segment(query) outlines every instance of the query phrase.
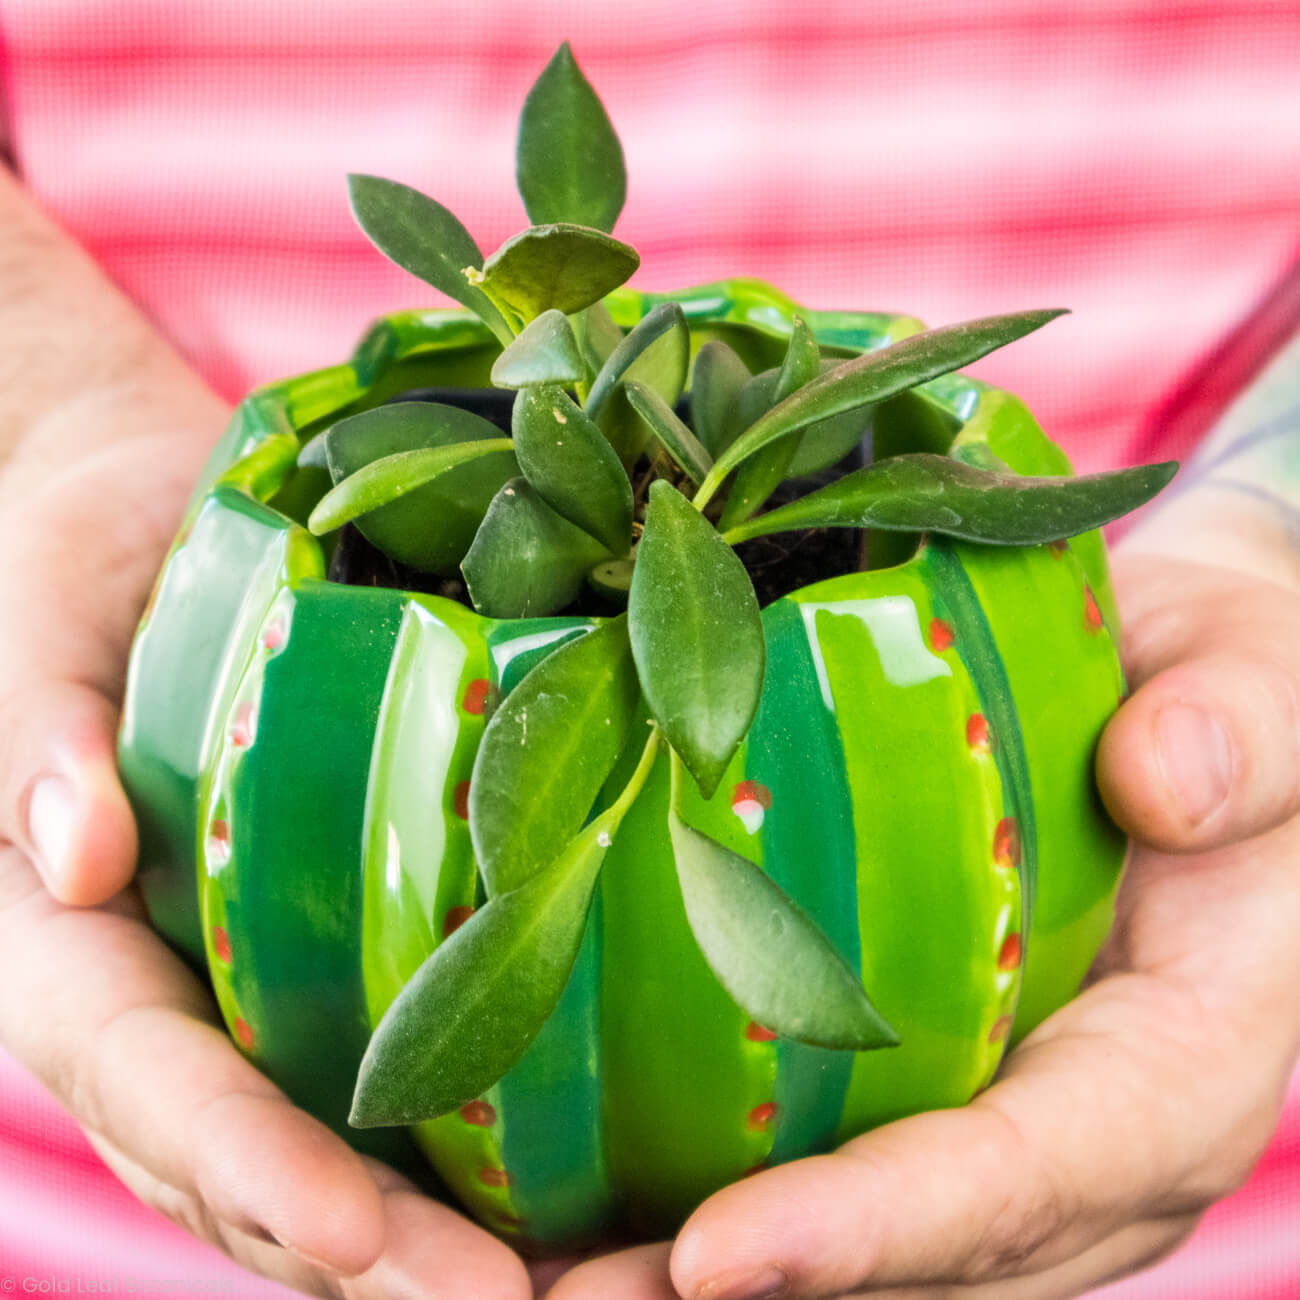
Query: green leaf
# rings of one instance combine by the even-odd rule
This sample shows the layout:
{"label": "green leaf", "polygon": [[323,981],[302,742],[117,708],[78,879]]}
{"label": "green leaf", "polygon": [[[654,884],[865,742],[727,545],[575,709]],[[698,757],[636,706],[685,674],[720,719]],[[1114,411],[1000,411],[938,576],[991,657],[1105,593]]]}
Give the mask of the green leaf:
{"label": "green leaf", "polygon": [[625,201],[626,177],[622,150],[613,127],[597,95],[576,62],[568,42],[561,45],[531,89],[525,101],[519,123],[516,156],[516,183],[531,221],[537,224],[565,221],[611,231]]}
{"label": "green leaf", "polygon": [[467,462],[481,457],[511,451],[510,439],[503,438],[398,453],[371,463],[342,481],[323,497],[312,512],[308,522],[310,530],[318,535],[332,531],[359,516],[381,508]]}
{"label": "green leaf", "polygon": [[626,466],[635,463],[651,432],[631,408],[620,386],[627,380],[638,382],[658,393],[671,408],[683,391],[689,366],[690,337],[684,314],[677,303],[663,303],[653,309],[621,340],[598,373],[584,407],[596,419]]}
{"label": "green leaf", "polygon": [[712,457],[659,394],[634,381],[625,381],[625,390],[631,407],[649,427],[654,435],[680,468],[686,472],[696,484],[702,483],[713,463]]}
{"label": "green leaf", "polygon": [[651,484],[646,519],[629,596],[629,633],[642,687],[655,719],[708,798],[713,792],[754,717],[762,684],[765,650],[759,607],[751,581],[740,560],[714,529],[668,481]]}
{"label": "green leaf", "polygon": [[301,449],[296,462],[299,468],[315,468],[328,469],[325,447],[325,440],[328,433],[328,429],[315,434]]}
{"label": "green leaf", "polygon": [[352,212],[364,232],[384,256],[477,314],[504,345],[509,343],[514,333],[489,298],[465,279],[465,267],[480,268],[483,260],[481,251],[461,222],[445,207],[415,189],[393,181],[369,175],[352,174],[348,177]]}
{"label": "green leaf", "polygon": [[[801,439],[786,438],[769,444],[740,465],[736,473],[719,525],[724,530],[750,517],[768,498],[789,472],[790,466]],[[820,352],[814,335],[802,318],[794,317],[791,337],[783,363],[778,374],[773,394],[774,404],[778,404],[813,380],[819,374]]]}
{"label": "green leaf", "polygon": [[725,450],[695,500],[702,509],[731,471],[764,447],[819,420],[885,398],[973,362],[992,351],[1039,328],[1064,313],[1057,309],[981,319],[919,333],[888,347],[850,359],[819,376],[770,410]]}
{"label": "green leaf", "polygon": [[628,551],[632,541],[633,491],[621,461],[595,422],[558,386],[530,387],[519,390],[513,406],[512,429],[517,460],[529,482],[552,509],[602,543],[611,552],[618,556]]}
{"label": "green leaf", "polygon": [[676,402],[684,387],[689,363],[689,330],[680,304],[669,302],[656,306],[619,342],[602,367],[593,384],[585,406],[588,413],[597,417],[618,385],[630,379],[656,391],[671,405]]}
{"label": "green leaf", "polygon": [[600,543],[551,509],[524,477],[509,480],[493,498],[461,566],[475,610],[492,618],[538,617],[554,613],[570,604],[582,588],[586,572],[611,553]]}
{"label": "green leaf", "polygon": [[626,281],[640,264],[636,250],[598,230],[573,224],[534,226],[509,239],[488,259],[481,272],[470,271],[469,282],[480,285],[493,301],[505,304],[527,323],[551,308],[568,315],[583,310]]}
{"label": "green leaf", "polygon": [[1140,506],[1167,485],[1178,468],[1175,461],[1080,477],[1034,478],[979,469],[949,457],[920,453],[896,456],[846,475],[828,486],[730,530],[725,539],[732,544],[767,534],[818,527],[868,527],[889,530],[934,532],[974,542],[1024,546],[1051,541],[1089,531]]}
{"label": "green leaf", "polygon": [[469,799],[470,828],[475,854],[490,896],[518,888],[555,857],[582,827],[626,743],[636,718],[640,692],[628,637],[626,616],[619,616],[555,650],[527,673],[496,710],[485,731],[471,777]]}
{"label": "green leaf", "polygon": [[[384,506],[358,518],[355,525],[370,543],[389,556],[418,570],[454,576],[495,493],[519,468],[508,448],[461,464]],[[335,485],[372,463],[398,453],[475,442],[500,442],[501,430],[483,418],[456,407],[430,402],[390,403],[339,421],[325,433],[326,459]]]}
{"label": "green leaf", "polygon": [[899,1037],[871,1003],[858,976],[846,963],[813,920],[758,867],[682,821],[676,810],[680,762],[673,756],[674,808],[670,811],[669,827],[687,920],[704,957],[724,988],[751,1018],[781,1036],[824,1048],[863,1050],[899,1045]]}
{"label": "green leaf", "polygon": [[655,761],[659,741],[652,735],[633,776],[616,802],[582,831],[556,860],[519,888],[491,899],[432,953],[393,1002],[374,1033],[360,1066],[349,1123],[357,1128],[418,1123],[450,1112],[484,1093],[517,1063],[555,1008],[567,984],[580,947],[594,887],[608,847]]}
{"label": "green leaf", "polygon": [[723,341],[713,340],[704,344],[697,353],[691,379],[690,402],[691,420],[695,435],[712,457],[718,455],[728,441],[730,415],[741,393],[751,378],[750,371],[738,354]]}
{"label": "green leaf", "polygon": [[566,316],[558,310],[548,310],[537,317],[505,348],[491,368],[491,382],[499,388],[517,389],[536,384],[574,384],[586,378],[586,367],[572,328]]}
{"label": "green leaf", "polygon": [[592,376],[597,375],[608,358],[624,337],[624,332],[613,319],[604,302],[592,304],[576,317],[576,327],[581,351]]}

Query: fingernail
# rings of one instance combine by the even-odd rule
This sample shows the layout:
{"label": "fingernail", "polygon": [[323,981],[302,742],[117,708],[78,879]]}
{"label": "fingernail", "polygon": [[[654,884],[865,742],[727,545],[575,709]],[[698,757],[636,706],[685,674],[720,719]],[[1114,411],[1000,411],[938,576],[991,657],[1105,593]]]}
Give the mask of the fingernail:
{"label": "fingernail", "polygon": [[32,790],[28,808],[28,828],[36,856],[36,864],[48,886],[54,886],[65,872],[78,818],[78,802],[75,786],[64,777],[50,776],[40,779]]}
{"label": "fingernail", "polygon": [[790,1285],[789,1278],[784,1270],[776,1266],[768,1266],[758,1271],[740,1275],[729,1275],[708,1280],[695,1294],[694,1300],[771,1300],[787,1293]]}
{"label": "fingernail", "polygon": [[1224,803],[1231,785],[1233,764],[1231,747],[1226,734],[1215,718],[1199,707],[1179,704],[1166,707],[1157,715],[1156,728],[1161,763],[1167,780],[1193,826],[1202,823]]}

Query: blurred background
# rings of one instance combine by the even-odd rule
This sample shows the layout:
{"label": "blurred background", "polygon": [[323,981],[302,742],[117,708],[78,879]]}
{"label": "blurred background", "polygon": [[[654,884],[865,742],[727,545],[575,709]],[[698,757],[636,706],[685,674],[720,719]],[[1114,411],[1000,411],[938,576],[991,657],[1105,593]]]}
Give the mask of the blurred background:
{"label": "blurred background", "polygon": [[[1231,396],[1300,320],[1300,5],[1286,0],[1074,0],[825,0],[811,5],[739,0],[486,0],[479,4],[389,0],[0,0],[0,85],[9,158],[31,190],[230,401],[262,382],[341,361],[374,315],[437,302],[437,294],[381,259],[351,222],[343,174],[373,172],[427,191],[461,217],[486,254],[527,223],[513,184],[514,125],[526,90],[560,41],[568,39],[611,114],[627,154],[630,194],[616,233],[643,255],[634,285],[659,291],[738,274],[766,278],[808,307],[906,310],[933,325],[1022,308],[1067,306],[1074,314],[979,365],[977,374],[1019,392],[1081,469],[1188,453]],[[209,1278],[208,1294],[288,1295],[248,1277],[131,1199],[34,1082],[0,1056],[0,1270],[19,1276]],[[1249,1186],[1210,1214],[1192,1242],[1155,1272],[1097,1293],[1111,1300],[1265,1300],[1300,1296],[1300,1093]]]}

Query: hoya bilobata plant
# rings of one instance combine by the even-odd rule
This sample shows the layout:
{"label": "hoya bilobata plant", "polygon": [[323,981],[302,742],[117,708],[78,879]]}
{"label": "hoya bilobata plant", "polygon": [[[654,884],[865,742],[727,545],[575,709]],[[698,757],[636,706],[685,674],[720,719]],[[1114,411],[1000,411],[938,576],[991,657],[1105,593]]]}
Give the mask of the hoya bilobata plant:
{"label": "hoya bilobata plant", "polygon": [[[324,535],[351,523],[377,550],[415,571],[462,580],[473,609],[490,618],[541,616],[581,607],[584,592],[607,617],[536,665],[496,708],[482,739],[470,786],[468,819],[487,901],[427,959],[379,1024],[360,1070],[351,1120],[357,1126],[416,1123],[448,1112],[483,1093],[520,1058],[556,1006],[575,962],[604,854],[656,762],[670,764],[670,830],[685,911],[701,951],[724,988],[757,1023],[803,1043],[849,1051],[888,1047],[898,1041],[855,974],[812,921],[754,864],[687,824],[679,813],[687,782],[711,798],[754,718],[764,675],[764,637],[755,585],[734,548],[756,537],[821,528],[932,532],[987,545],[1035,545],[1088,531],[1142,504],[1170,480],[1174,466],[1159,465],[1079,478],[1021,478],[979,446],[949,455],[901,454],[845,473],[766,510],[781,485],[840,463],[859,443],[869,407],[972,362],[1061,315],[1053,309],[982,319],[920,333],[883,349],[847,358],[825,349],[796,317],[781,366],[755,376],[724,341],[707,342],[692,361],[687,319],[677,303],[659,304],[625,335],[601,301],[638,269],[638,253],[610,234],[625,200],[623,152],[604,108],[564,44],[528,94],[519,124],[516,179],[531,224],[485,259],[466,228],[437,201],[392,180],[352,175],[351,204],[362,229],[385,256],[476,313],[502,345],[490,375],[496,387],[514,391],[510,436],[470,410],[434,402],[398,402],[340,420],[305,446],[300,463],[327,468],[333,485],[310,514],[311,531]],[[631,776],[612,790],[612,774],[631,765]]]}

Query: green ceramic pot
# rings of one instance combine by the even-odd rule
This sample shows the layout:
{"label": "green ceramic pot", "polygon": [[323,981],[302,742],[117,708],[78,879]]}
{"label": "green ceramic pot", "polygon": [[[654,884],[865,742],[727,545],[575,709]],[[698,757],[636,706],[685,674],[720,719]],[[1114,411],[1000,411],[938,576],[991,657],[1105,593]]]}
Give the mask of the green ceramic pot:
{"label": "green ceramic pot", "polygon": [[[854,1055],[781,1041],[740,1011],[710,973],[687,927],[670,854],[666,770],[654,773],[610,848],[577,967],[556,1012],[520,1063],[485,1096],[413,1133],[448,1188],[483,1222],[522,1244],[562,1246],[621,1231],[665,1233],[713,1190],[755,1169],[823,1150],[864,1129],[922,1109],[961,1105],[990,1081],[1007,1047],[1073,994],[1108,929],[1126,845],[1099,806],[1091,774],[1094,746],[1122,691],[1112,599],[1099,537],[1018,550],[891,538],[897,564],[810,585],[764,609],[768,664],[758,718],[714,799],[689,810],[697,826],[765,868],[823,927],[903,1040],[901,1048]],[[133,650],[121,738],[121,766],[141,824],[140,882],[157,927],[210,977],[232,1038],[271,1078],[350,1139],[398,1160],[397,1134],[348,1131],[345,1120],[358,1064],[373,1027],[420,963],[481,900],[466,818],[466,791],[487,712],[545,653],[593,625],[586,619],[489,620],[441,597],[326,582],[327,555],[300,522],[326,486],[323,472],[295,467],[301,441],[337,418],[423,384],[485,386],[497,344],[467,313],[443,311],[392,316],[371,330],[349,363],[258,390],[237,409],[163,570]],[[964,451],[981,442],[1021,474],[1069,473],[1068,461],[1012,395],[951,375],[875,412],[876,451]],[[737,280],[680,294],[696,343],[724,337],[756,370],[779,362],[795,306],[766,286]],[[911,317],[805,312],[821,343],[847,352],[883,346],[921,328]],[[622,290],[612,302],[626,327],[663,298]]]}

